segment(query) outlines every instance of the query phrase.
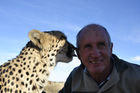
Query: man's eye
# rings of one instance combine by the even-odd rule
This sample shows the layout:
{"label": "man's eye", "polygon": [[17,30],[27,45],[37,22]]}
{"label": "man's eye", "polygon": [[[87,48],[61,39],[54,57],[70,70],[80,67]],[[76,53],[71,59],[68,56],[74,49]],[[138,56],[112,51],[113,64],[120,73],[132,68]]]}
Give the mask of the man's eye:
{"label": "man's eye", "polygon": [[91,48],[91,46],[92,45],[89,44],[85,45],[84,49],[85,48]]}
{"label": "man's eye", "polygon": [[105,47],[107,45],[105,43],[101,42],[98,44],[98,47]]}

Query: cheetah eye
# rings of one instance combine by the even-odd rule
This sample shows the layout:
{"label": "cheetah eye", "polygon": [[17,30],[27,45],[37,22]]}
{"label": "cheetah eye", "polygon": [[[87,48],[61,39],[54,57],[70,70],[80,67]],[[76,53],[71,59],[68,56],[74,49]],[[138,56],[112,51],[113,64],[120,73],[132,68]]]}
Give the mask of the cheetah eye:
{"label": "cheetah eye", "polygon": [[61,36],[60,39],[61,40],[63,40],[67,38],[65,36]]}

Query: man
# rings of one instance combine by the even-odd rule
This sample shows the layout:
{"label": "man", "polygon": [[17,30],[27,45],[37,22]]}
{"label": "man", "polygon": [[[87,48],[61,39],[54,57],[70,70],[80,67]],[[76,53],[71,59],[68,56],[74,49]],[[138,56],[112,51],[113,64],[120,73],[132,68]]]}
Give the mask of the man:
{"label": "man", "polygon": [[133,64],[129,63],[118,58],[116,55],[112,54],[113,43],[111,41],[109,34],[106,29],[102,26],[97,24],[90,24],[81,29],[77,36],[77,55],[81,62],[81,65],[73,70],[69,76],[64,86],[64,88],[58,93],[140,93],[140,66]]}

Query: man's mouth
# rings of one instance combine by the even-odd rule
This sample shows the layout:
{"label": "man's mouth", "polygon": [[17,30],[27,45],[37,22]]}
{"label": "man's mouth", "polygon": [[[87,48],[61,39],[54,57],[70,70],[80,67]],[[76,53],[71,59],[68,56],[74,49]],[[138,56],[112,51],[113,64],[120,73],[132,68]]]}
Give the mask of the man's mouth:
{"label": "man's mouth", "polygon": [[89,63],[91,63],[96,64],[101,62],[103,60],[90,60]]}
{"label": "man's mouth", "polygon": [[95,64],[99,62],[96,61],[90,61],[88,62]]}

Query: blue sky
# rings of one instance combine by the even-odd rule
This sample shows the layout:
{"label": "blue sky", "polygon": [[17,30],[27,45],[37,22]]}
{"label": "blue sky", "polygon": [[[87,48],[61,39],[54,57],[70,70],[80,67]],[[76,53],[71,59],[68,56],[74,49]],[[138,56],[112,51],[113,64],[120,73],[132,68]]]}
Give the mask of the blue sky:
{"label": "blue sky", "polygon": [[[140,8],[140,1],[138,0],[1,0],[0,3],[0,59],[0,64],[1,64],[6,61],[16,57],[29,40],[28,36],[28,32],[33,29],[37,29],[43,31],[56,30],[60,30],[65,33],[65,34],[70,42],[75,45],[76,39],[76,35],[81,28],[86,25],[91,23],[95,23],[100,24],[106,27],[110,34],[114,45],[113,49],[113,53],[117,54],[120,58],[128,61],[133,63],[140,64]],[[71,63],[67,64],[63,64],[63,63],[58,64],[53,73],[51,76],[52,79],[57,81],[65,80],[70,71],[76,66],[79,65],[79,61],[75,58],[74,59]],[[55,75],[59,76],[59,78],[55,78],[56,76]],[[61,74],[59,73],[63,74],[60,76],[56,74]],[[66,70],[63,69],[68,69]]]}

